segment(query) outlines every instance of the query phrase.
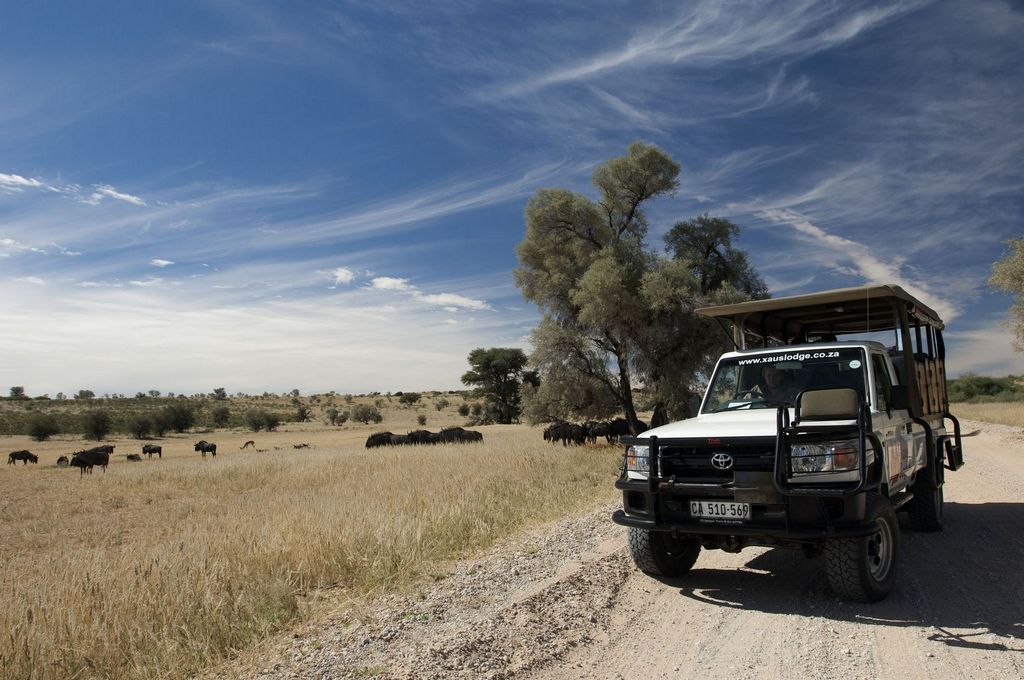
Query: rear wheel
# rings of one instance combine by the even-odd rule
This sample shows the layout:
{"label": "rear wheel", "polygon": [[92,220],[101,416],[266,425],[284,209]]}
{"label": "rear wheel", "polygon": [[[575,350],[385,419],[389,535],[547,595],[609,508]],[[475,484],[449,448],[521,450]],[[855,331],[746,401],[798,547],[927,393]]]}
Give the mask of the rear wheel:
{"label": "rear wheel", "polygon": [[943,487],[933,488],[922,483],[912,488],[913,498],[907,503],[906,507],[912,528],[918,531],[927,532],[934,532],[941,531],[943,527]]}
{"label": "rear wheel", "polygon": [[701,548],[699,541],[693,538],[677,538],[666,532],[659,532],[630,527],[628,531],[628,543],[631,555],[638,568],[649,575],[675,577],[683,575],[693,567]]}
{"label": "rear wheel", "polygon": [[899,547],[899,530],[894,511],[888,499],[880,497],[869,498],[869,508],[867,520],[873,523],[874,531],[865,537],[830,540],[825,546],[826,571],[828,582],[834,593],[842,599],[863,602],[873,602],[885,598],[890,592],[896,576]]}

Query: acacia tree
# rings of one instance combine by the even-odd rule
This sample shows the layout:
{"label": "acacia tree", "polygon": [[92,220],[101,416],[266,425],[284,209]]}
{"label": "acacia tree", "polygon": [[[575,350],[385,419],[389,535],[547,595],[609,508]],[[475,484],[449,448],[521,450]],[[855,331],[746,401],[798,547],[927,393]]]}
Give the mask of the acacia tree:
{"label": "acacia tree", "polygon": [[676,190],[679,167],[667,154],[652,146],[634,142],[624,156],[607,161],[596,169],[592,179],[600,194],[598,202],[563,189],[541,189],[531,198],[526,209],[526,236],[517,249],[519,264],[514,276],[525,297],[539,306],[545,314],[532,335],[531,363],[540,371],[541,386],[529,393],[531,418],[546,410],[548,417],[595,414],[614,403],[625,415],[634,433],[640,429],[632,390],[642,385],[653,390],[662,406],[674,415],[685,415],[698,376],[721,350],[727,337],[711,321],[695,314],[695,308],[764,296],[766,287],[731,243],[739,228],[724,220],[705,216],[677,224],[666,240],[672,257],[662,256],[645,246],[648,224],[643,208],[647,202]]}
{"label": "acacia tree", "polygon": [[524,381],[530,383],[535,381],[535,377],[527,368],[528,360],[524,350],[516,348],[477,348],[470,352],[468,359],[471,369],[462,376],[461,381],[468,386],[476,386],[478,395],[484,398],[488,405],[489,418],[498,423],[506,424],[518,421],[521,414],[521,386]]}
{"label": "acacia tree", "polygon": [[990,284],[1015,296],[1015,301],[1010,310],[1009,326],[1014,334],[1014,346],[1017,351],[1024,351],[1024,238],[1007,240],[1009,250],[1003,258],[994,264]]}

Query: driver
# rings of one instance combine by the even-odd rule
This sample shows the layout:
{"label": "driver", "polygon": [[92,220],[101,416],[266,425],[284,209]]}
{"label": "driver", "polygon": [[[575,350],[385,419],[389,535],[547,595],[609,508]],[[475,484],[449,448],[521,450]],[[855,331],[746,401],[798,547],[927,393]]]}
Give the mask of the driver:
{"label": "driver", "polygon": [[763,368],[760,389],[766,400],[773,402],[779,402],[792,403],[799,390],[792,377],[773,365],[768,365]]}

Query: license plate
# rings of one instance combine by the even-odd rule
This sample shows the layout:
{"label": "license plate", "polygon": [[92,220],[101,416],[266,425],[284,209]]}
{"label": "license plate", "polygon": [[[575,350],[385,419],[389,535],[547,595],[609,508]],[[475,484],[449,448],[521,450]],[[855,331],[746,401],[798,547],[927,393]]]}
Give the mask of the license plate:
{"label": "license plate", "polygon": [[749,503],[726,502],[722,501],[690,500],[690,515],[696,518],[730,521],[742,521],[751,519],[751,507]]}

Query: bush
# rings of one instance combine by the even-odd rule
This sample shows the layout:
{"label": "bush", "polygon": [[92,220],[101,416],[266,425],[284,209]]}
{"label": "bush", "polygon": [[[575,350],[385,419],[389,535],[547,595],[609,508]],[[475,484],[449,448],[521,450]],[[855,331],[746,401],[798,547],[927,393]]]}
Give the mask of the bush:
{"label": "bush", "polygon": [[52,414],[41,413],[37,413],[30,416],[28,427],[28,434],[36,441],[43,442],[53,435],[58,434],[60,430],[57,420]]}
{"label": "bush", "polygon": [[470,407],[468,403],[463,403],[458,406],[458,411],[459,415],[463,417],[467,417],[470,413]]}
{"label": "bush", "polygon": [[276,430],[280,423],[280,417],[276,414],[260,409],[251,409],[245,413],[245,421],[247,425],[253,432],[257,432],[264,428],[267,432]]}
{"label": "bush", "polygon": [[212,409],[210,415],[212,424],[216,427],[226,427],[230,420],[231,413],[229,407],[222,405],[218,405]]}
{"label": "bush", "polygon": [[326,410],[325,414],[327,423],[335,426],[344,424],[349,419],[349,413],[346,411],[339,411],[336,407],[331,407]]}
{"label": "bush", "polygon": [[437,411],[441,411],[445,408],[449,406],[450,402],[447,399],[441,398],[435,402],[435,407]]}
{"label": "bush", "polygon": [[192,427],[195,421],[195,413],[189,405],[184,403],[175,403],[165,407],[160,411],[160,416],[167,428],[180,433]]}
{"label": "bush", "polygon": [[471,410],[473,417],[479,417],[483,411],[483,407],[481,403],[476,402],[472,404]]}
{"label": "bush", "polygon": [[417,421],[420,426],[425,426],[427,422],[427,420],[426,416],[421,414],[417,416]]}
{"label": "bush", "polygon": [[399,399],[399,403],[405,405],[411,405],[417,403],[421,398],[421,394],[417,392],[406,392],[400,394]]}
{"label": "bush", "polygon": [[137,415],[130,419],[128,423],[128,431],[135,439],[143,439],[149,437],[154,428],[154,419],[147,415]]}
{"label": "bush", "polygon": [[351,410],[351,417],[354,421],[362,423],[379,423],[384,419],[377,407],[364,404],[355,404]]}
{"label": "bush", "polygon": [[111,427],[111,417],[109,412],[104,410],[95,410],[86,413],[83,418],[83,433],[87,439],[102,440],[109,434]]}

